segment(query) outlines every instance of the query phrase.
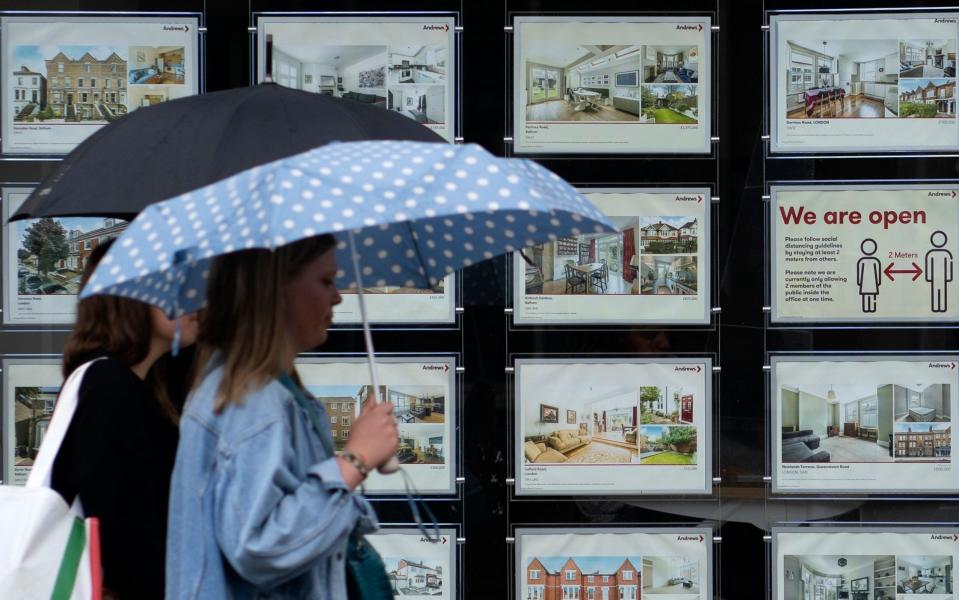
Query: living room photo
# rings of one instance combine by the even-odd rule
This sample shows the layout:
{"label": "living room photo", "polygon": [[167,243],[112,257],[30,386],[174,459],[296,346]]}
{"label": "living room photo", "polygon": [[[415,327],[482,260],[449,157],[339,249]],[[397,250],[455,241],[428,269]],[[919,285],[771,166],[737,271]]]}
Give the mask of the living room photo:
{"label": "living room photo", "polygon": [[899,114],[899,96],[900,56],[899,39],[856,40],[820,38],[788,39],[788,56],[785,91],[785,105],[788,119],[832,118],[896,118]]}
{"label": "living room photo", "polygon": [[563,238],[540,245],[525,248],[521,250],[525,265],[525,291],[527,295],[600,294],[604,295],[619,294],[626,295],[639,293],[639,274],[640,218],[635,216],[610,216],[611,220],[619,232],[611,234],[584,234]]}
{"label": "living room photo", "polygon": [[387,76],[388,48],[384,45],[323,45],[308,41],[299,43],[285,40],[281,38],[274,44],[272,76],[277,83],[284,86],[311,92],[347,98],[385,108],[387,104]]}
{"label": "living room photo", "polygon": [[899,41],[900,78],[956,78],[956,39],[910,39]]}
{"label": "living room photo", "polygon": [[953,574],[953,557],[948,555],[896,555],[896,573],[895,578],[897,594],[949,594],[950,599],[954,589]]}
{"label": "living room photo", "polygon": [[524,40],[524,60],[519,76],[522,80],[521,93],[527,122],[617,122],[638,123],[640,116],[640,92],[643,47],[639,45],[626,45],[565,42],[561,40]]}
{"label": "living room photo", "polygon": [[699,63],[699,46],[675,46],[647,45],[644,50],[643,79],[645,83],[698,83]]}
{"label": "living room photo", "polygon": [[783,384],[779,390],[780,410],[781,459],[783,463],[874,463],[893,462],[893,416],[894,398],[898,400],[905,394],[906,387],[892,384],[849,384],[837,385],[824,383],[796,386]]}

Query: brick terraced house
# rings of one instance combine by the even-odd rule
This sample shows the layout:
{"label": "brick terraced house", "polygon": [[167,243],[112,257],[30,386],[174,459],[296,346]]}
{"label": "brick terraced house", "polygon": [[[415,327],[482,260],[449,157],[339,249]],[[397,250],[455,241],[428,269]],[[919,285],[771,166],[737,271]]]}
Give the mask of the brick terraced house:
{"label": "brick terraced house", "polygon": [[640,600],[642,595],[641,572],[628,558],[624,558],[617,568],[612,562],[607,569],[596,569],[586,572],[579,566],[574,558],[568,558],[559,570],[550,571],[540,559],[534,558],[527,567],[526,580],[526,593],[522,600]]}

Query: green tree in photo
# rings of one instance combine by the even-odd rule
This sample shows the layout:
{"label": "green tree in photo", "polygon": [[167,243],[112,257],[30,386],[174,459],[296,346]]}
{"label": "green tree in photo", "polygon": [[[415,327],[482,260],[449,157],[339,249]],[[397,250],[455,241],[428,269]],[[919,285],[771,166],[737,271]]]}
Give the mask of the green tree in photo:
{"label": "green tree in photo", "polygon": [[647,86],[641,86],[641,102],[644,112],[650,109],[655,108],[656,104],[657,98],[653,91]]}
{"label": "green tree in photo", "polygon": [[37,220],[26,229],[23,246],[29,253],[37,258],[37,267],[39,272],[45,274],[54,269],[57,261],[66,259],[68,255],[68,245],[66,241],[66,232],[60,223],[48,216]]}

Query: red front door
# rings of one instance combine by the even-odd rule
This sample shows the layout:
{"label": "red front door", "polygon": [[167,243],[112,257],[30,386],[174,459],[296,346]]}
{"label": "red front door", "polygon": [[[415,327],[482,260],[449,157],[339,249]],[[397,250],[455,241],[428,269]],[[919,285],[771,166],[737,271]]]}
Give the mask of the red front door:
{"label": "red front door", "polygon": [[693,395],[687,395],[681,397],[681,422],[692,423],[693,419]]}

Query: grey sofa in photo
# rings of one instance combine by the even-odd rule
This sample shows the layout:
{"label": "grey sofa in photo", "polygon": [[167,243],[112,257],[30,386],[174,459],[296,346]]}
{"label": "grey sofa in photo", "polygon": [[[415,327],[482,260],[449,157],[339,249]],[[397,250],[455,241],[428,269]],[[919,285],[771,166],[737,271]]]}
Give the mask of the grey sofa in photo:
{"label": "grey sofa in photo", "polygon": [[782,433],[782,462],[829,462],[830,456],[828,452],[818,449],[820,444],[820,437],[811,430],[801,430]]}

